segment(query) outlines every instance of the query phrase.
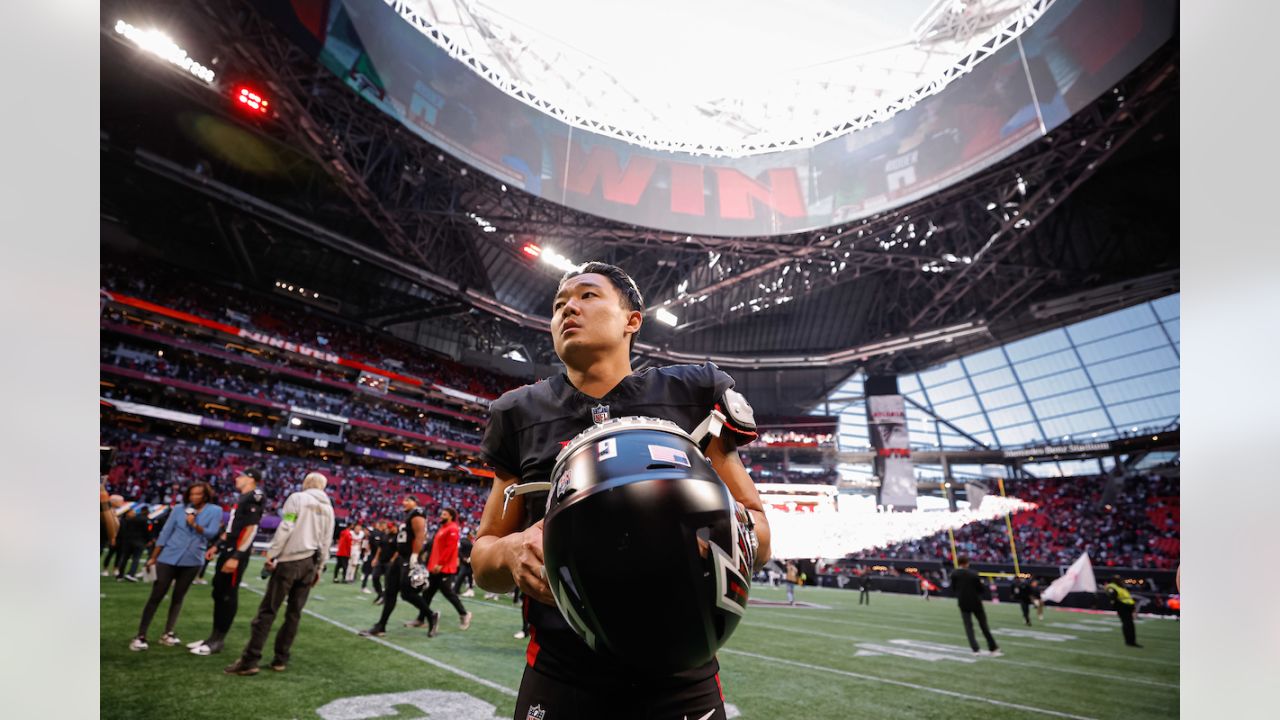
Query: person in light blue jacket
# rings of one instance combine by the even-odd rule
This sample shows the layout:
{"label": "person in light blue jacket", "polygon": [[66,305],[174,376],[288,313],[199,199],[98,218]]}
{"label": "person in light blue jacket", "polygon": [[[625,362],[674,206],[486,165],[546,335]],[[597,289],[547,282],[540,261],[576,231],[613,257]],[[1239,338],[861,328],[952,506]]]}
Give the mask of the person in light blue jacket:
{"label": "person in light blue jacket", "polygon": [[132,651],[143,651],[148,649],[146,634],[156,610],[172,584],[173,590],[164,634],[160,642],[173,647],[181,642],[174,632],[186,593],[204,561],[205,551],[221,530],[223,511],[215,502],[214,492],[208,483],[196,482],[189,486],[184,494],[184,502],[174,507],[157,540],[146,567],[155,567],[156,580],[142,614],[138,632],[130,645]]}

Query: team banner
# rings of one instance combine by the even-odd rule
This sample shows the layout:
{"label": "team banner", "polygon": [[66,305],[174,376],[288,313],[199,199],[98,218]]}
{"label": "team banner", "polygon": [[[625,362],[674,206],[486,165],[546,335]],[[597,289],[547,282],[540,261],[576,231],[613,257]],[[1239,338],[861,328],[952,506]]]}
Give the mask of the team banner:
{"label": "team banner", "polygon": [[910,438],[906,422],[904,397],[895,395],[868,395],[866,402],[869,433],[876,456],[875,464],[877,472],[881,479],[880,504],[887,507],[892,506],[896,509],[913,509],[917,507],[917,491],[913,463],[910,456]]}

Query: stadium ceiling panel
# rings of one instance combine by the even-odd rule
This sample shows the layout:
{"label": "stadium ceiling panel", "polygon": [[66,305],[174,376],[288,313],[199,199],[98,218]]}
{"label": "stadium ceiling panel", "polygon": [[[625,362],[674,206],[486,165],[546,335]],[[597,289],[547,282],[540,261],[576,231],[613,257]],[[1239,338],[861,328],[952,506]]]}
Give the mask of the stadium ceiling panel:
{"label": "stadium ceiling panel", "polygon": [[563,0],[529,3],[508,1],[398,0],[389,3],[424,35],[505,93],[575,126],[647,148],[740,157],[791,147],[806,147],[877,123],[939,91],[986,55],[1013,41],[1052,4],[1052,0],[876,0],[853,3],[822,2],[791,6],[765,0],[690,3],[679,0],[654,0],[641,5]]}

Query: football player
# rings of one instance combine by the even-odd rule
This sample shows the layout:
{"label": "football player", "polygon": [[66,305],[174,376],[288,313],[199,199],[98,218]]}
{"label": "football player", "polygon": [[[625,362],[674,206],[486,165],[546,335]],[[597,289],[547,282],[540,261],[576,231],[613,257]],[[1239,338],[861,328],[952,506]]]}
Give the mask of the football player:
{"label": "football player", "polygon": [[557,608],[544,574],[542,541],[545,494],[528,493],[507,505],[505,491],[514,484],[547,482],[562,446],[582,431],[613,418],[637,415],[669,420],[691,434],[714,410],[721,410],[725,429],[706,446],[706,458],[753,523],[758,541],[754,571],[769,559],[769,529],[758,494],[734,448],[756,437],[750,409],[729,376],[710,363],[631,371],[631,349],[643,318],[643,299],[633,280],[621,268],[593,261],[565,274],[553,299],[551,329],[554,348],[567,369],[563,374],[511,391],[492,403],[482,448],[496,475],[471,554],[476,583],[486,590],[505,593],[517,588],[525,594],[524,612],[530,624],[527,660],[514,715],[521,720],[541,711],[547,718],[654,717],[726,718],[716,660],[674,675],[642,677],[593,651],[568,625]]}

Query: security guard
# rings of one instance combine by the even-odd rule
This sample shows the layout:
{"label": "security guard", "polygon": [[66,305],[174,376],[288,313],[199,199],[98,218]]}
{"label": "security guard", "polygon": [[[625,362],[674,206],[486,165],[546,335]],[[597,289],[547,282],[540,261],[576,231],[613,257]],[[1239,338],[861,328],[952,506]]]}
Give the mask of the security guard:
{"label": "security guard", "polygon": [[1127,646],[1142,648],[1143,646],[1136,642],[1136,632],[1133,618],[1136,608],[1136,603],[1129,591],[1124,587],[1122,578],[1116,576],[1105,586],[1105,590],[1113,605],[1122,624],[1123,637]]}

